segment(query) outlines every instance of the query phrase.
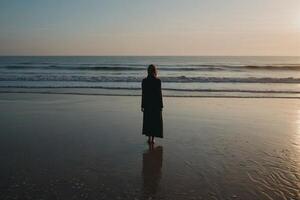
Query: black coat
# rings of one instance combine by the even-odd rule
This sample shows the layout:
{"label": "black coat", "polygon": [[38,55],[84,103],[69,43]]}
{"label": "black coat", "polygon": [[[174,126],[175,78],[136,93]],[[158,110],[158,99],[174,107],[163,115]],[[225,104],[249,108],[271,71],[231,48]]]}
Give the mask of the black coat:
{"label": "black coat", "polygon": [[163,127],[162,112],[163,104],[162,97],[161,84],[161,80],[157,78],[150,76],[146,77],[148,78],[143,79],[142,84],[142,103],[141,107],[144,109],[143,122],[143,134],[147,136],[151,136],[163,138]]}

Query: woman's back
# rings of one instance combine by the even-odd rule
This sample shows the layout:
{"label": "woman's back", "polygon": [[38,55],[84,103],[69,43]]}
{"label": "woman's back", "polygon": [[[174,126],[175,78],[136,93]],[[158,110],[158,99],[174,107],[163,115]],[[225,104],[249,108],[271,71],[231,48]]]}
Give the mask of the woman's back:
{"label": "woman's back", "polygon": [[142,108],[147,109],[147,108],[154,109],[161,109],[163,106],[162,99],[161,84],[161,80],[157,78],[150,76],[146,77],[148,78],[143,79],[142,84],[142,104]]}
{"label": "woman's back", "polygon": [[143,79],[142,84],[142,102],[141,109],[143,113],[143,134],[149,137],[148,142],[150,143],[154,143],[154,137],[158,137],[163,138],[163,128],[162,111],[163,105],[161,87],[161,80],[157,78],[157,70],[155,66],[151,64],[148,68],[148,74],[147,78]]}

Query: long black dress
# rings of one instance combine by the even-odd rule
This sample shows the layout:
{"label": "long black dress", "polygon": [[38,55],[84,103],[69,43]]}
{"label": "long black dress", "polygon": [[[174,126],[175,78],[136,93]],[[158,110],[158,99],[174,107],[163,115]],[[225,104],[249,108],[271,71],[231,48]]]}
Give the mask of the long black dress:
{"label": "long black dress", "polygon": [[143,118],[143,134],[147,136],[151,136],[163,138],[163,126],[162,111],[163,105],[161,87],[161,80],[157,78],[152,76],[148,76],[147,78],[143,79],[142,84],[142,103],[141,107],[144,109]]}

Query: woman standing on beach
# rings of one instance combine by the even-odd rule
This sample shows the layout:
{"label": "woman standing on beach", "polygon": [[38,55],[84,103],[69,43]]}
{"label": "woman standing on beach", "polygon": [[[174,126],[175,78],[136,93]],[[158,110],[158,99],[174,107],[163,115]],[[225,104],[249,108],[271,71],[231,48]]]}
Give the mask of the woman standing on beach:
{"label": "woman standing on beach", "polygon": [[157,70],[155,65],[149,65],[148,70],[148,76],[142,80],[142,102],[141,109],[143,113],[143,134],[147,136],[148,136],[148,143],[154,143],[154,137],[158,137],[163,138],[163,129],[162,110],[163,106],[161,86],[161,80],[157,78]]}

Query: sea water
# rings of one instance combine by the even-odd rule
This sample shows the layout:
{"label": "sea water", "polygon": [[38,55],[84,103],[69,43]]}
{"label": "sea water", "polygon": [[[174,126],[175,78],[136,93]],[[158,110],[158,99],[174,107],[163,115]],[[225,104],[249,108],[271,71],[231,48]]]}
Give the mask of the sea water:
{"label": "sea water", "polygon": [[158,67],[159,73],[159,77],[162,81],[163,95],[168,96],[206,96],[229,97],[273,97],[296,98],[300,98],[300,57],[211,57],[163,56],[137,56],[53,56],[49,57],[35,56],[31,56],[19,57],[11,56],[9,57],[0,57],[0,85],[1,91],[22,91],[26,88],[26,92],[35,91],[44,92],[57,90],[69,93],[73,92],[85,94],[93,94],[97,93],[115,95],[140,95],[141,84],[141,80],[147,76],[147,65],[154,64]]}

